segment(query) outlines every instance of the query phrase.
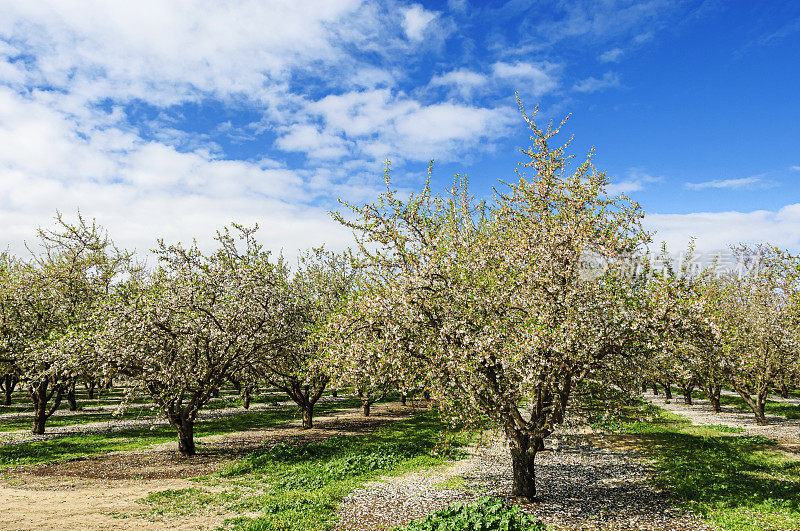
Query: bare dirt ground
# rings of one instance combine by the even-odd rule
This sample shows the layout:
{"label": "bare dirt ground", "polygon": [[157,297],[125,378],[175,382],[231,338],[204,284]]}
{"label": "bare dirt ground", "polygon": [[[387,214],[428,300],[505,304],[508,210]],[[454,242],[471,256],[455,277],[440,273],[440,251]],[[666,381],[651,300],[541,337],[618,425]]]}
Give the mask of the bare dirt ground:
{"label": "bare dirt ground", "polygon": [[291,422],[280,428],[251,430],[199,438],[204,444],[196,457],[184,458],[174,451],[175,442],[159,445],[144,451],[117,453],[53,464],[22,467],[0,471],[0,528],[14,530],[71,529],[92,530],[214,529],[228,518],[244,514],[211,513],[177,518],[156,517],[147,514],[149,508],[138,501],[150,494],[170,489],[185,489],[199,486],[190,479],[214,473],[238,457],[267,443],[283,442],[300,444],[327,439],[335,435],[354,435],[366,433],[385,423],[407,416],[409,410],[382,405],[374,408],[371,418],[362,418],[359,410],[347,410],[336,415],[315,418],[315,428],[301,431],[297,422]]}

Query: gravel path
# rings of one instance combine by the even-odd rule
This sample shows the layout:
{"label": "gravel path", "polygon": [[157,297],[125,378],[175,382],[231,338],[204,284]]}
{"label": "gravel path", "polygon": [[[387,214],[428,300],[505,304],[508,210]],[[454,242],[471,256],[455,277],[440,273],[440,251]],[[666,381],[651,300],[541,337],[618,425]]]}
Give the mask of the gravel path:
{"label": "gravel path", "polygon": [[[537,488],[541,501],[534,504],[522,504],[523,510],[538,515],[551,529],[686,530],[706,530],[711,529],[696,517],[674,506],[668,496],[654,489],[648,482],[652,469],[622,449],[614,450],[603,446],[593,437],[582,435],[569,435],[560,437],[558,449],[541,453],[537,457]],[[485,495],[506,497],[511,489],[511,465],[507,447],[500,436],[495,435],[472,449],[468,458],[443,469],[412,473],[397,477],[388,477],[370,484],[346,497],[339,509],[339,529],[360,531],[387,529],[394,525],[402,525],[455,502],[469,500]]]}
{"label": "gravel path", "polygon": [[[693,399],[693,406],[685,406],[682,395],[674,395],[672,400],[667,401],[663,394],[656,395],[646,394],[644,398],[655,405],[674,413],[682,415],[690,419],[693,424],[702,425],[721,425],[743,429],[742,435],[756,435],[775,440],[787,447],[795,449],[800,448],[800,420],[795,419],[791,420],[781,416],[767,414],[768,425],[760,426],[755,424],[753,412],[733,406],[722,406],[720,413],[715,413],[709,400]],[[781,400],[793,403],[799,399],[790,398]],[[772,396],[769,400],[778,400]]]}

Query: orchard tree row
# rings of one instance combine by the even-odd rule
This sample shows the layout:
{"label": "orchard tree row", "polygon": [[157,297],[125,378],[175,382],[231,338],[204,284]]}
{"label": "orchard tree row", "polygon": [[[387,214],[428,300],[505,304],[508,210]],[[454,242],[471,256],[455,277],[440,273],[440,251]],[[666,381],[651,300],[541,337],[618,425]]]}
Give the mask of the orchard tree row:
{"label": "orchard tree row", "polygon": [[[565,144],[551,145],[563,124],[541,128],[520,108],[530,131],[531,146],[525,149],[515,179],[502,185],[490,202],[474,200],[463,176],[445,193],[434,193],[429,182],[417,193],[402,198],[392,187],[389,163],[385,171],[386,191],[371,205],[346,205],[352,212],[333,216],[355,232],[357,248],[342,255],[314,249],[293,266],[261,249],[253,229],[235,225],[218,233],[216,250],[206,255],[196,246],[158,244],[158,267],[141,268],[131,254],[116,248],[101,229],[81,219],[73,226],[58,218],[59,229],[39,232],[43,251],[26,260],[4,254],[0,268],[0,353],[10,387],[15,382],[27,389],[35,410],[34,433],[42,433],[46,420],[78,381],[102,382],[121,377],[145,389],[179,435],[180,452],[194,455],[193,426],[198,414],[222,385],[230,382],[245,395],[265,385],[283,390],[302,409],[303,427],[312,427],[313,408],[328,385],[350,388],[361,397],[365,412],[391,388],[405,393],[425,389],[446,419],[454,423],[499,427],[509,440],[514,475],[513,496],[535,497],[534,457],[588,386],[604,385],[633,392],[644,380],[703,386],[718,401],[721,386],[729,385],[762,411],[770,385],[796,383],[797,258],[772,248],[741,249],[742,256],[758,256],[761,265],[743,278],[688,273],[663,258],[664,268],[652,268],[646,258],[651,237],[642,227],[643,210],[628,198],[607,193],[608,179],[592,165],[592,154],[576,165]],[[596,257],[602,265],[586,273],[586,256]]]}
{"label": "orchard tree row", "polygon": [[673,384],[680,388],[687,404],[692,405],[692,391],[698,387],[703,391],[717,412],[721,411],[720,399],[723,388],[737,392],[752,411],[758,424],[766,424],[765,405],[770,392],[776,388],[785,398],[800,380],[800,257],[765,243],[754,247],[744,246],[733,247],[734,254],[741,267],[737,273],[717,274],[718,265],[712,264],[700,271],[690,271],[687,264],[691,262],[691,248],[683,267],[676,267],[663,257],[661,271],[652,275],[651,290],[655,298],[680,301],[681,334],[664,335],[661,347],[647,361],[644,367],[646,379],[657,393],[659,383],[670,399]]}

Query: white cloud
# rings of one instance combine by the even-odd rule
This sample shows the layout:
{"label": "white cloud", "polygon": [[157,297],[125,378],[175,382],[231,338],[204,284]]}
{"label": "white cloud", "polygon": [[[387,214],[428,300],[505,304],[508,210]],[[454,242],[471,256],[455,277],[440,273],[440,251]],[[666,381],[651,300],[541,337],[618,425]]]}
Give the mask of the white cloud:
{"label": "white cloud", "polygon": [[653,176],[645,172],[639,167],[628,169],[628,178],[621,180],[612,179],[612,182],[606,188],[607,194],[611,196],[644,190],[644,184],[661,181],[661,177]]}
{"label": "white cloud", "polygon": [[405,33],[408,39],[414,41],[418,41],[422,39],[426,29],[433,20],[437,18],[438,12],[429,11],[419,4],[414,4],[403,11],[403,16],[402,25]]}
{"label": "white cloud", "polygon": [[767,242],[796,252],[800,250],[800,203],[785,206],[777,211],[758,210],[749,212],[730,211],[726,212],[700,212],[685,214],[646,214],[645,224],[648,229],[658,231],[654,238],[654,242],[666,241],[670,250],[679,251],[686,248],[690,238],[695,237],[698,250],[709,251],[724,249],[739,243],[750,243]]}
{"label": "white cloud", "polygon": [[686,183],[685,186],[690,189],[694,190],[715,189],[731,189],[752,188],[755,186],[769,186],[772,184],[765,181],[759,176],[751,176],[753,177],[730,179],[715,180],[693,183]]}
{"label": "white cloud", "polygon": [[276,146],[285,151],[297,151],[307,153],[310,158],[325,159],[338,159],[346,156],[349,152],[347,144],[345,140],[327,131],[319,131],[317,127],[309,124],[286,127],[282,130],[286,133],[276,141]]}
{"label": "white cloud", "polygon": [[36,226],[47,224],[57,209],[70,216],[80,208],[87,217],[95,217],[119,244],[145,252],[154,246],[158,235],[170,241],[189,241],[196,236],[201,243],[208,246],[216,229],[232,221],[261,224],[260,238],[266,247],[278,251],[284,246],[290,256],[299,248],[326,243],[334,248],[346,245],[349,232],[338,227],[328,216],[326,201],[316,206],[313,200],[322,191],[333,196],[354,193],[362,199],[366,191],[375,189],[361,182],[358,189],[344,177],[290,170],[268,160],[261,163],[221,159],[203,151],[179,152],[173,147],[157,142],[148,142],[114,126],[81,129],[72,115],[50,108],[48,102],[20,96],[0,87],[0,222],[4,227],[3,245],[18,253],[25,253],[23,241],[34,241]]}
{"label": "white cloud", "polygon": [[614,48],[605,52],[598,57],[601,62],[615,62],[619,61],[621,57],[624,53],[621,48]]}
{"label": "white cloud", "polygon": [[795,171],[800,171],[800,165],[792,165],[791,167],[790,165],[790,170]]}
{"label": "white cloud", "polygon": [[359,66],[342,50],[343,46],[360,43],[367,37],[361,25],[366,6],[359,0],[309,0],[302,2],[260,2],[249,0],[222,3],[209,1],[171,2],[144,0],[137,2],[108,2],[100,0],[43,0],[35,2],[6,1],[0,2],[0,38],[15,43],[17,51],[33,57],[24,74],[37,83],[65,90],[86,100],[138,98],[158,105],[165,105],[198,99],[205,94],[216,97],[243,96],[259,101],[270,102],[294,69],[320,64],[335,64],[342,76]]}
{"label": "white cloud", "polygon": [[452,87],[466,97],[470,97],[475,90],[486,85],[490,81],[487,75],[464,68],[453,70],[434,76],[430,82],[430,86],[448,86]]}
{"label": "white cloud", "polygon": [[618,74],[611,72],[607,72],[600,78],[590,77],[579,82],[573,86],[573,91],[585,93],[593,93],[608,88],[615,88],[621,86],[620,80]]}
{"label": "white cloud", "polygon": [[[341,139],[349,148],[352,156],[364,155],[376,161],[386,158],[426,161],[432,158],[443,160],[452,160],[459,158],[458,151],[504,135],[514,115],[506,108],[488,108],[464,104],[446,103],[423,104],[402,94],[393,94],[388,88],[368,91],[356,91],[338,95],[329,95],[317,101],[307,103],[305,109],[308,115],[306,119],[309,123],[321,121],[323,125],[319,133],[327,138],[334,136]],[[304,144],[296,143],[294,147],[298,149],[305,146],[310,154],[316,144],[310,140]]]}
{"label": "white cloud", "polygon": [[534,96],[538,97],[553,91],[558,87],[559,83],[558,79],[561,66],[547,62],[536,63],[524,62],[506,63],[508,62],[498,62],[493,65],[493,73],[495,77],[511,83],[519,84],[518,90],[522,91],[531,92]]}

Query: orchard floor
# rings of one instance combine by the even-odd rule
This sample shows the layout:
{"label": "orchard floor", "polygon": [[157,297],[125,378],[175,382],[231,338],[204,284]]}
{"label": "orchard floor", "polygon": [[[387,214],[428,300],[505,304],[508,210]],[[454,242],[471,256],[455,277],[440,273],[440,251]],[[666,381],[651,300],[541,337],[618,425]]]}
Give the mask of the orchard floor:
{"label": "orchard floor", "polygon": [[158,517],[139,501],[151,494],[171,489],[184,489],[198,486],[191,478],[215,473],[222,467],[267,442],[291,441],[294,445],[323,440],[336,435],[357,435],[374,430],[377,426],[408,416],[399,408],[378,406],[370,418],[363,418],[358,410],[344,410],[334,415],[315,417],[315,429],[300,430],[298,421],[292,421],[279,428],[258,429],[199,438],[204,443],[197,456],[190,459],[181,457],[175,450],[176,442],[158,445],[142,451],[122,452],[52,464],[20,467],[0,471],[0,528],[13,530],[70,529],[93,530],[215,529],[227,518],[239,516],[258,516],[239,513],[192,514],[179,517]]}
{"label": "orchard floor", "polygon": [[[668,411],[685,416],[695,425],[721,425],[743,429],[741,435],[757,435],[777,441],[781,449],[795,453],[800,453],[800,419],[790,419],[780,416],[767,414],[767,425],[760,426],[756,424],[752,412],[728,405],[723,405],[721,413],[715,413],[711,404],[708,400],[694,398],[691,407],[685,404],[682,396],[673,394],[672,400],[667,400],[663,394],[655,395],[647,393],[644,398],[653,404]],[[771,396],[768,400],[793,404],[800,404],[800,399],[795,398],[783,399],[779,397]],[[722,393],[732,396],[739,396],[729,390]]]}
{"label": "orchard floor", "polygon": [[[152,493],[196,487],[192,478],[208,475],[267,442],[289,441],[299,444],[326,439],[335,435],[358,435],[408,415],[409,410],[392,403],[376,406],[371,417],[365,420],[358,410],[341,410],[334,415],[317,417],[314,430],[300,430],[296,420],[279,426],[204,437],[199,455],[189,460],[178,455],[172,442],[137,451],[116,453],[46,465],[27,466],[0,471],[0,526],[4,529],[213,529],[232,516],[258,516],[196,510],[182,517],[156,515],[141,500]],[[537,515],[552,529],[651,529],[678,530],[711,529],[696,517],[679,508],[669,496],[651,486],[652,468],[618,437],[577,432],[560,434],[557,446],[537,456],[537,487],[541,500],[534,504],[523,504],[523,509]],[[483,495],[504,496],[511,489],[511,467],[507,449],[499,436],[486,435],[471,447],[467,458],[437,469],[414,472],[373,481],[347,496],[339,509],[340,530],[373,531],[404,523],[457,501],[473,499]],[[745,428],[745,433],[775,438],[788,450],[800,448],[797,432],[800,422],[774,417],[767,429],[755,426],[751,416],[727,405],[723,414],[714,415],[707,402],[698,399],[693,407],[684,406],[681,397],[668,403],[661,397],[646,397],[662,408],[690,417],[695,424],[721,424]]]}
{"label": "orchard floor", "polygon": [[[538,454],[536,465],[539,502],[533,503],[520,503],[522,509],[537,516],[548,525],[548,530],[707,530],[712,529],[695,516],[677,507],[669,496],[654,489],[648,481],[652,471],[648,465],[633,456],[628,447],[588,433],[560,436],[558,448]],[[346,497],[340,508],[340,530],[371,531],[401,525],[459,501],[466,501],[487,495],[505,497],[511,489],[511,465],[508,450],[501,437],[496,434],[486,438],[473,447],[468,458],[436,471],[415,472],[370,483]]]}

